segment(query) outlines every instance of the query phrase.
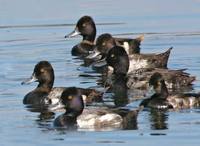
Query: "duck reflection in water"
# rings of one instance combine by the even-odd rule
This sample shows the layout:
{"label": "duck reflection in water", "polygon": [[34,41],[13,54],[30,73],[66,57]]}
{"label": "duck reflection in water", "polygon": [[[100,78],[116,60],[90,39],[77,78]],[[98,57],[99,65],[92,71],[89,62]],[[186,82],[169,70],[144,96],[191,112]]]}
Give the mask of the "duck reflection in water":
{"label": "duck reflection in water", "polygon": [[119,75],[120,76],[115,76],[112,84],[111,85],[111,91],[113,94],[114,103],[116,107],[122,107],[127,105],[129,101],[128,100],[128,96],[126,82],[125,78],[123,76]]}
{"label": "duck reflection in water", "polygon": [[163,130],[168,129],[168,125],[167,121],[168,119],[168,115],[167,111],[164,110],[150,109],[150,113],[149,114],[150,118],[151,128],[153,130]]}

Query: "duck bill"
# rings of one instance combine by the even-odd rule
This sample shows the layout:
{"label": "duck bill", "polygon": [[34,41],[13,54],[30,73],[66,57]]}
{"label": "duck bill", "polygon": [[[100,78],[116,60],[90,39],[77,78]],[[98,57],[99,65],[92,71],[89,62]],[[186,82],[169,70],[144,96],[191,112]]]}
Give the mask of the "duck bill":
{"label": "duck bill", "polygon": [[29,83],[36,82],[38,80],[35,76],[35,74],[32,75],[32,76],[21,83],[22,85],[27,84],[31,84]]}
{"label": "duck bill", "polygon": [[101,54],[97,49],[93,49],[95,50],[93,51],[87,56],[86,57],[87,59],[91,59],[100,58],[98,56]]}
{"label": "duck bill", "polygon": [[102,67],[106,65],[107,65],[106,58],[100,60],[96,62],[95,62],[93,66],[96,67]]}
{"label": "duck bill", "polygon": [[77,28],[76,29],[67,35],[66,34],[65,38],[69,38],[74,37],[78,35],[80,35],[80,33]]}

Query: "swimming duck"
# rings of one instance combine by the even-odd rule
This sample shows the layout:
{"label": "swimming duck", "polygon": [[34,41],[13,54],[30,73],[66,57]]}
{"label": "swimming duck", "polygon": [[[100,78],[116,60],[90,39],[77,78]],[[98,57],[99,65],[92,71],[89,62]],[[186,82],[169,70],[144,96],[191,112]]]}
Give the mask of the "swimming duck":
{"label": "swimming duck", "polygon": [[[128,73],[129,72],[142,68],[156,68],[154,67],[161,68],[167,68],[167,64],[170,53],[170,52],[172,49],[173,48],[169,48],[166,52],[158,54],[139,54],[135,53],[127,55],[129,56],[130,65]],[[110,34],[107,33],[105,34],[100,35],[96,42],[96,48],[93,56],[96,56],[100,54],[106,58],[107,55],[110,50],[115,47],[116,49],[117,47],[115,46],[118,46],[115,40]],[[98,63],[94,65],[96,66],[101,66],[106,64],[105,59],[100,60],[102,61],[98,61]],[[135,40],[141,40],[139,36],[139,38]],[[139,46],[135,47],[138,48]],[[88,56],[91,57],[91,55]]]}
{"label": "swimming duck", "polygon": [[110,128],[114,129],[117,128],[132,129],[138,127],[136,126],[135,126],[137,122],[137,116],[139,109],[135,110],[121,109],[114,109],[112,110],[105,107],[84,108],[84,104],[83,99],[81,93],[75,88],[70,89],[70,91],[69,88],[63,91],[61,98],[63,105],[65,105],[65,113],[57,117],[54,122],[54,126],[57,127],[62,127],[67,128],[74,127],[84,129],[93,129]]}
{"label": "swimming duck", "polygon": [[[39,82],[37,88],[30,92],[24,97],[23,102],[24,104],[39,105],[44,106],[42,105],[54,104],[58,104],[59,106],[60,97],[62,93],[64,90],[69,88],[69,90],[72,88],[66,87],[53,87],[54,79],[54,71],[52,65],[47,61],[40,61],[40,62],[36,64],[33,72],[31,77],[28,79],[22,82],[22,84],[28,84],[34,82]],[[101,92],[97,91],[94,89],[88,89],[73,87],[77,90],[83,95],[86,97],[86,102],[90,102],[93,100],[99,100],[102,94]],[[94,97],[98,97],[96,99],[92,98]]]}
{"label": "swimming duck", "polygon": [[200,93],[187,93],[173,94],[169,94],[168,90],[166,86],[165,81],[163,77],[160,73],[156,72],[151,77],[149,81],[149,86],[152,87],[155,93],[150,98],[146,99],[143,100],[140,105],[141,106],[152,108],[161,109],[166,109],[171,108],[178,109],[187,108],[196,107],[200,106]]}
{"label": "swimming duck", "polygon": [[142,35],[134,39],[126,38],[114,38],[110,35],[112,34],[104,33],[97,38],[96,42],[96,46],[94,50],[87,58],[95,58],[95,57],[100,55],[102,56],[101,59],[106,57],[106,56],[111,48],[116,45],[124,47],[125,51],[126,49],[127,54],[136,54],[140,53],[140,47],[141,41],[145,40],[144,39],[144,35]]}
{"label": "swimming duck", "polygon": [[152,74],[156,73],[154,72],[158,72],[160,73],[164,76],[166,85],[168,89],[172,90],[172,91],[184,89],[192,89],[192,82],[195,81],[195,77],[190,75],[190,74],[184,71],[187,69],[183,69],[175,70],[170,69],[152,68],[147,68],[145,69],[139,69],[135,71],[131,72],[126,76],[128,76],[127,85],[130,88],[134,88],[147,89],[148,87],[148,82]]}
{"label": "swimming duck", "polygon": [[74,30],[69,34],[64,37],[67,38],[73,37],[79,35],[81,35],[83,38],[83,40],[78,44],[73,47],[71,53],[75,56],[82,56],[89,55],[89,52],[92,51],[93,51],[95,38],[96,36],[96,28],[94,20],[89,16],[82,16],[78,21]]}
{"label": "swimming duck", "polygon": [[108,53],[106,60],[108,66],[109,72],[109,74],[116,76],[123,75],[127,80],[127,84],[128,88],[134,88],[145,89],[148,87],[148,83],[151,76],[156,72],[158,72],[162,74],[169,89],[177,89],[179,88],[191,86],[193,81],[195,80],[195,77],[191,76],[183,70],[174,70],[155,68],[145,68],[134,70],[136,71],[129,72],[129,67],[130,63],[129,61],[129,57],[122,47],[116,46],[112,48]]}
{"label": "swimming duck", "polygon": [[[71,53],[75,56],[82,56],[84,57],[90,54],[90,52],[94,50],[96,33],[96,26],[94,20],[89,16],[82,16],[78,21],[74,30],[75,31],[73,31],[64,37],[66,38],[75,37],[73,36],[81,35],[83,38],[82,42],[81,42],[73,47]],[[115,38],[116,42],[119,44],[127,46],[126,48],[131,48],[127,51],[129,51],[129,53],[139,53],[140,51],[139,45],[140,47],[140,42],[144,39],[144,35],[143,35],[138,38],[134,39],[126,38]]]}

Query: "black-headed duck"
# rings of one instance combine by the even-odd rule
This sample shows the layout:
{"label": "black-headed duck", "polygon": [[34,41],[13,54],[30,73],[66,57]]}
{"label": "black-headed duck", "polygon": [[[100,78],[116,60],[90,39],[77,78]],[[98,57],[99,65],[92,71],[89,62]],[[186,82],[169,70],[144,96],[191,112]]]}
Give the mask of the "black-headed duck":
{"label": "black-headed duck", "polygon": [[84,105],[83,99],[81,93],[75,88],[73,88],[73,91],[68,89],[65,89],[62,94],[61,99],[62,102],[65,107],[65,113],[57,117],[54,122],[54,126],[57,127],[62,127],[66,128],[75,127],[82,129],[93,129],[97,130],[106,128],[107,129],[117,129],[122,128],[127,129],[131,128],[132,129],[136,128],[137,116],[139,109],[134,110],[122,109],[111,109],[104,107],[85,108]]}
{"label": "black-headed duck", "polygon": [[[22,84],[26,84],[34,82],[39,82],[37,88],[30,92],[24,97],[23,102],[24,104],[39,105],[58,104],[60,100],[60,97],[63,91],[64,90],[69,88],[70,89],[69,87],[53,87],[54,81],[54,71],[52,65],[47,61],[40,61],[40,62],[36,64],[33,72],[31,78],[27,79],[26,81],[22,82]],[[89,89],[79,88],[73,87],[75,88],[83,95],[85,95],[86,99],[88,102],[93,100],[93,97],[97,97],[97,101],[101,97],[102,93],[99,92],[94,89]]]}
{"label": "black-headed duck", "polygon": [[129,72],[130,65],[129,58],[126,52],[122,47],[116,46],[112,48],[108,53],[106,60],[109,69],[113,69],[110,74],[118,75],[123,74],[125,77],[126,75],[128,89],[129,88],[131,88],[146,89],[148,86],[148,82],[151,76],[156,72],[158,72],[162,74],[164,78],[168,88],[173,89],[179,89],[179,88],[191,86],[193,81],[195,80],[195,77],[191,76],[183,70],[174,70],[155,68],[145,68],[134,70],[136,71]]}
{"label": "black-headed duck", "polygon": [[[161,68],[167,68],[168,59],[170,54],[170,52],[172,49],[173,48],[169,48],[166,52],[158,54],[143,54],[137,53],[129,54],[127,53],[129,57],[130,67],[129,65],[129,70],[128,72],[142,68],[156,68],[154,67]],[[106,57],[108,53],[112,48],[116,48],[119,46],[116,42],[114,38],[110,34],[106,33],[107,34],[101,34],[103,35],[99,36],[96,42],[96,47],[94,51],[94,56],[101,55]],[[94,66],[100,66],[99,64],[105,64],[105,60],[103,58],[103,63],[100,61]],[[92,55],[87,56],[89,57],[93,56]],[[139,47],[138,45],[135,49]],[[140,37],[137,39],[140,40]],[[123,48],[126,50],[124,47]]]}
{"label": "black-headed duck", "polygon": [[149,81],[149,86],[152,87],[155,93],[150,98],[146,99],[143,100],[140,105],[141,106],[158,109],[166,109],[171,108],[178,109],[195,107],[199,107],[200,105],[200,93],[187,93],[173,94],[169,94],[168,90],[166,86],[164,78],[160,73],[156,72],[151,77]]}
{"label": "black-headed duck", "polygon": [[79,35],[81,35],[83,38],[83,40],[78,44],[73,47],[71,53],[75,56],[85,56],[89,55],[89,52],[94,50],[94,43],[96,35],[96,28],[94,20],[89,16],[82,16],[78,21],[74,30],[69,34],[64,37],[66,38],[73,37]]}
{"label": "black-headed duck", "polygon": [[136,54],[140,53],[140,44],[144,39],[144,35],[142,35],[134,39],[126,38],[115,38],[111,36],[111,34],[106,33],[99,36],[96,41],[96,45],[94,51],[86,58],[94,58],[99,55],[101,55],[103,59],[104,58],[105,58],[111,48],[117,45],[120,46],[124,47],[125,51],[126,49],[127,54]]}

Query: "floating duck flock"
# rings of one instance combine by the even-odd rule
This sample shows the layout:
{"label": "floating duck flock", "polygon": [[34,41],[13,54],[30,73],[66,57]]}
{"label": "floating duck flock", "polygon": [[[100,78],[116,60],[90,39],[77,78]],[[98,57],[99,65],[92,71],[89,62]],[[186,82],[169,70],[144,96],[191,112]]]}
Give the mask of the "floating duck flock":
{"label": "floating duck flock", "polygon": [[[67,129],[67,130],[80,128],[81,129],[134,129],[136,126],[138,114],[144,110],[153,110],[158,111],[175,110],[198,107],[200,106],[200,93],[187,93],[185,92],[192,88],[195,77],[187,73],[185,69],[174,70],[167,67],[168,59],[173,48],[170,46],[162,52],[158,54],[145,54],[141,53],[140,45],[144,39],[144,35],[139,36],[136,38],[117,38],[108,33],[102,34],[96,39],[96,28],[94,20],[89,16],[83,16],[78,21],[75,28],[72,32],[65,36],[66,39],[79,35],[83,36],[83,40],[79,43],[72,47],[71,54],[78,57],[84,62],[84,66],[90,67],[96,72],[100,73],[101,76],[97,83],[97,84],[102,86],[103,91],[96,90],[98,89],[74,87],[53,87],[54,81],[54,70],[50,62],[44,60],[40,61],[35,65],[31,77],[22,82],[22,84],[28,84],[34,82],[38,82],[38,86],[32,91],[26,94],[23,100],[23,104],[32,109],[37,109],[37,111],[42,113],[47,112],[58,112],[63,113],[54,119],[53,126],[56,128]],[[130,102],[127,98],[127,90],[136,91],[142,91],[138,99],[140,102],[136,108],[128,108],[127,106]],[[114,105],[109,105],[105,104],[105,92],[112,92],[114,95]]]}

